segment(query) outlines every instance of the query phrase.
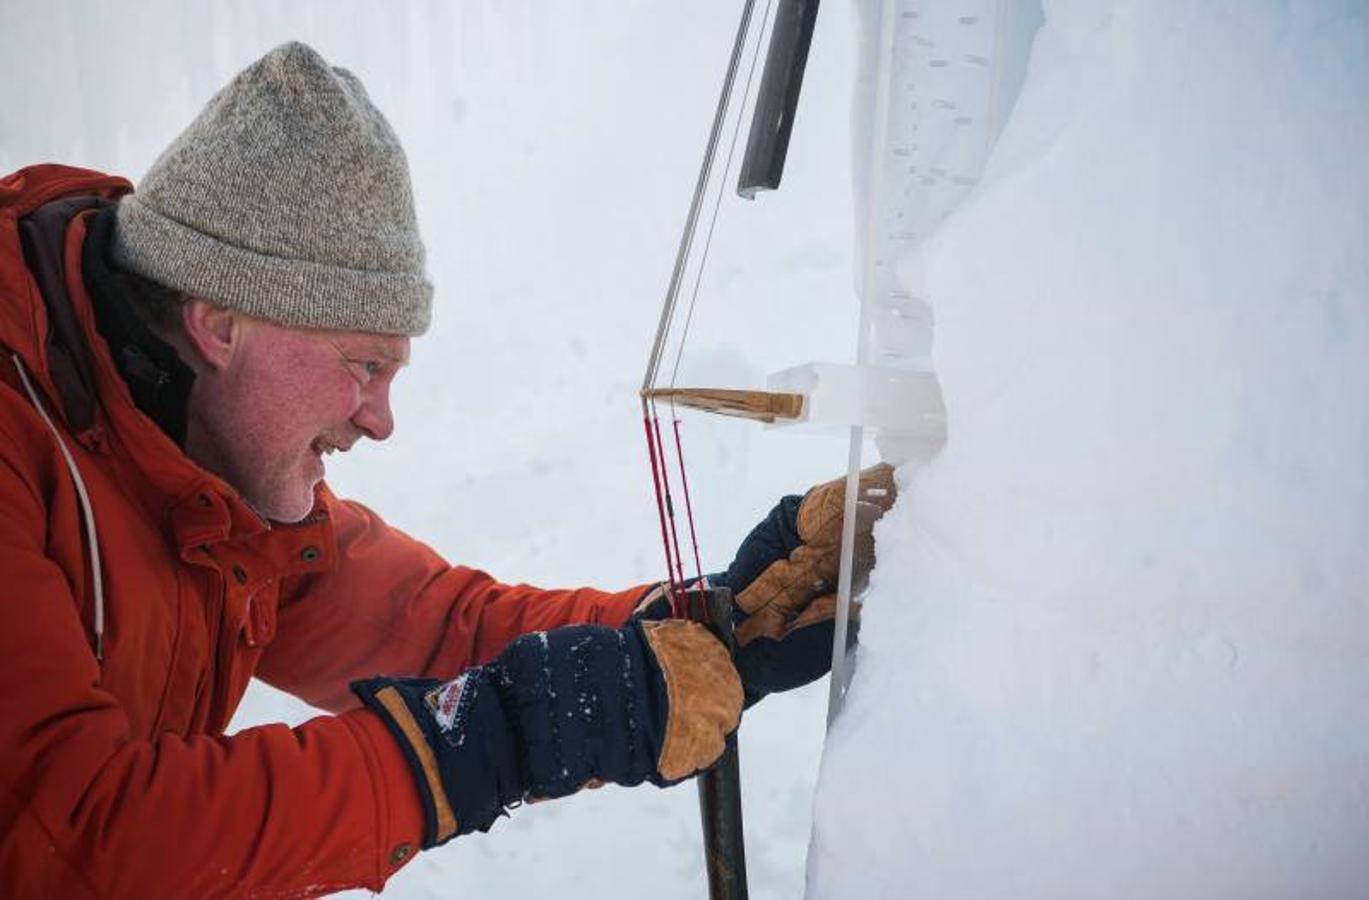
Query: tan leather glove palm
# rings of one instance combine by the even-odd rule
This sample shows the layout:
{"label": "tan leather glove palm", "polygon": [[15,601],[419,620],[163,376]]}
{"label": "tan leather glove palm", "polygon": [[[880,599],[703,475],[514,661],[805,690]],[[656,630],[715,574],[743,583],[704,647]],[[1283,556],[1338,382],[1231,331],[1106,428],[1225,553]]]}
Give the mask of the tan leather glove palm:
{"label": "tan leather glove palm", "polygon": [[[737,644],[743,648],[762,635],[780,642],[797,629],[833,618],[835,612],[846,479],[842,477],[811,488],[799,505],[796,518],[797,533],[802,543],[785,557],[772,563],[736,596],[737,605],[748,615],[736,629]],[[856,537],[854,551],[853,592],[864,589],[875,561],[873,525],[894,503],[896,492],[892,465],[879,464],[861,471],[856,509]]]}

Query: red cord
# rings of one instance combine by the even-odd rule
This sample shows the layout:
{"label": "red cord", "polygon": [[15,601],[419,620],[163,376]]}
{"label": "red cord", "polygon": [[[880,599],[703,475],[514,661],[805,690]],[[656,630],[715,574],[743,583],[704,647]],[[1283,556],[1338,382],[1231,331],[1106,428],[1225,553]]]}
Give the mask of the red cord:
{"label": "red cord", "polygon": [[666,566],[672,610],[673,613],[679,604],[680,587],[676,585],[675,576],[676,567],[672,558],[671,546],[667,533],[667,523],[666,500],[663,494],[661,472],[664,461],[660,454],[651,419],[644,416],[644,423],[662,538],[662,542],[666,558]]}
{"label": "red cord", "polygon": [[[665,556],[672,616],[688,618],[683,561],[669,483],[665,446],[660,432],[659,417],[653,412],[643,417]],[[697,577],[696,587],[702,589],[705,585],[701,560],[701,554],[684,461],[680,419],[674,418],[673,423],[678,465]]]}
{"label": "red cord", "polygon": [[675,568],[671,575],[672,587],[677,587],[678,614],[684,614],[684,575],[672,500],[664,451],[664,444],[660,434],[658,417],[653,416],[652,423],[655,430],[655,445],[660,456],[661,483],[663,488],[666,514],[669,523],[670,541]]}
{"label": "red cord", "polygon": [[697,587],[701,589],[705,586],[702,570],[699,543],[697,537],[695,524],[684,462],[680,426],[680,419],[674,418],[674,429],[683,495],[685,502],[691,542],[696,565],[696,574],[698,578]]}

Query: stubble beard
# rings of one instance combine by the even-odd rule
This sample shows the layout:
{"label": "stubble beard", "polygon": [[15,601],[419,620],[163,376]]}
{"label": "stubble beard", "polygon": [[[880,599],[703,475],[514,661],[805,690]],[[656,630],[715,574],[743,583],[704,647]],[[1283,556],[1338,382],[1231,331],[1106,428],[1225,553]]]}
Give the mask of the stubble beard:
{"label": "stubble beard", "polygon": [[287,524],[297,522],[308,516],[313,507],[314,487],[321,478],[309,478],[303,470],[306,456],[313,454],[309,448],[302,446],[284,458],[271,458],[260,450],[263,444],[256,435],[248,433],[225,433],[210,422],[192,420],[187,430],[186,454],[196,463],[228,483],[257,514],[268,520]]}

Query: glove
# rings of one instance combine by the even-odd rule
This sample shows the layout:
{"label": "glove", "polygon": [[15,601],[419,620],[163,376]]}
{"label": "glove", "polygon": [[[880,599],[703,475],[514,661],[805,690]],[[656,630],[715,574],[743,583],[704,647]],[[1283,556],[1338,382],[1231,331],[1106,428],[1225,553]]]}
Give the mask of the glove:
{"label": "glove", "polygon": [[[768,693],[796,688],[819,678],[830,669],[846,478],[841,478],[815,486],[805,496],[786,496],[744,540],[727,572],[709,580],[732,589],[735,600],[735,662],[746,689],[748,704]],[[892,465],[878,464],[860,474],[854,554],[853,593],[864,590],[875,561],[873,524],[892,506],[896,496]],[[860,608],[853,603],[853,628]]]}
{"label": "glove", "polygon": [[713,764],[739,723],[744,692],[725,646],[699,624],[675,620],[657,622],[634,621],[619,630],[596,625],[575,625],[518,637],[491,663],[466,670],[453,680],[378,677],[352,683],[352,690],[385,721],[407,759],[422,796],[426,821],[424,850],[471,831],[487,831],[501,814],[527,800],[559,797],[605,781],[631,786],[647,780],[666,787]]}

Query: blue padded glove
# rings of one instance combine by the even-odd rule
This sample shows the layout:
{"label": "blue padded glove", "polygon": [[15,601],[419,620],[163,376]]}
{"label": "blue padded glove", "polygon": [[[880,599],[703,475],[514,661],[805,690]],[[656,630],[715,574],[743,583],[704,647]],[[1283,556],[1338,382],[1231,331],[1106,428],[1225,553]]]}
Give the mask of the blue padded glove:
{"label": "blue padded glove", "polygon": [[[735,600],[735,662],[746,690],[748,705],[766,694],[800,687],[828,673],[831,661],[845,486],[845,477],[816,486],[801,497],[787,495],[745,539],[725,573],[709,579],[732,590]],[[897,495],[891,465],[881,464],[862,471],[856,507],[855,566],[853,592],[863,590],[874,564],[873,523],[891,507]],[[859,607],[853,603],[850,635],[856,634]]]}
{"label": "blue padded glove", "polygon": [[424,849],[471,831],[487,831],[501,814],[526,800],[561,797],[598,782],[672,784],[708,766],[723,752],[725,739],[739,724],[743,690],[724,646],[701,625],[680,621],[634,622],[618,630],[592,624],[569,626],[517,638],[492,663],[467,670],[452,680],[378,677],[351,684],[354,693],[386,722],[409,763],[423,799],[426,821]]}

